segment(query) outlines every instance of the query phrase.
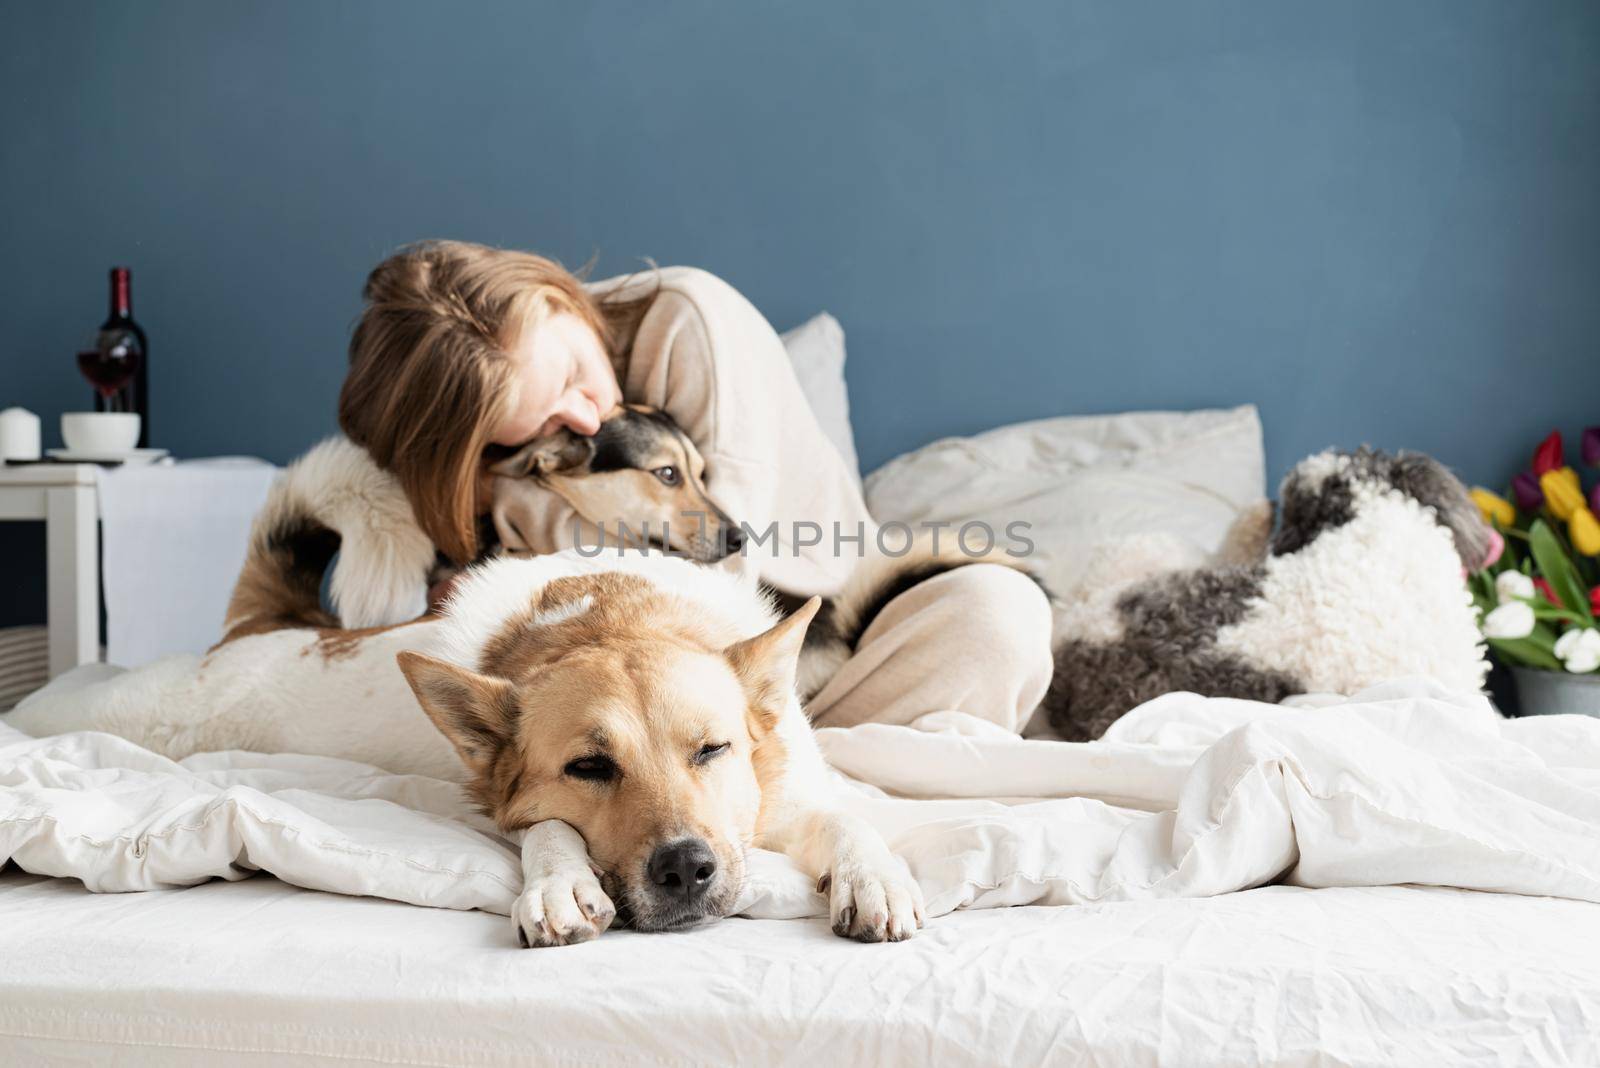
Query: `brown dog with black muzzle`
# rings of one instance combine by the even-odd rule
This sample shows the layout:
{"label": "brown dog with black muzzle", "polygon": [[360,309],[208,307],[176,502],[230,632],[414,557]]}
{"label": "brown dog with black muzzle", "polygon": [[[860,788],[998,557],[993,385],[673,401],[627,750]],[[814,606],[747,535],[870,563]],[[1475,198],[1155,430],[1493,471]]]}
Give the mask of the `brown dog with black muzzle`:
{"label": "brown dog with black muzzle", "polygon": [[519,527],[543,503],[524,496],[536,486],[556,493],[612,544],[647,545],[669,549],[706,564],[739,552],[745,540],[742,527],[711,500],[704,485],[705,462],[698,449],[673,419],[661,410],[638,404],[622,404],[607,415],[591,438],[563,429],[510,451],[487,467],[484,495],[493,500],[493,518],[505,551],[524,552],[529,546]]}

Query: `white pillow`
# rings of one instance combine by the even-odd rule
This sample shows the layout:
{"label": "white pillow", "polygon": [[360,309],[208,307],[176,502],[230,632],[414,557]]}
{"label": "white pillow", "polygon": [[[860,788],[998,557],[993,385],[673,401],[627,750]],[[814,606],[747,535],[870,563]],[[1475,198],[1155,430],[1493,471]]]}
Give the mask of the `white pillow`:
{"label": "white pillow", "polygon": [[834,444],[856,481],[860,483],[859,463],[853,437],[844,372],[846,355],[844,332],[838,321],[828,313],[822,312],[799,326],[781,335],[802,390],[826,437]]}
{"label": "white pillow", "polygon": [[1232,409],[1055,418],[1011,425],[969,438],[946,438],[891,461],[868,476],[864,489],[871,514],[880,522],[983,521],[993,527],[998,548],[1012,547],[1006,525],[1018,520],[1031,524],[1025,535],[1035,544],[1030,560],[1049,588],[1062,593],[1076,585],[1086,553],[1096,546],[1133,534],[1160,533],[1176,536],[1202,554],[1215,553],[1239,511],[1265,496],[1265,471],[1260,420],[1253,405]]}

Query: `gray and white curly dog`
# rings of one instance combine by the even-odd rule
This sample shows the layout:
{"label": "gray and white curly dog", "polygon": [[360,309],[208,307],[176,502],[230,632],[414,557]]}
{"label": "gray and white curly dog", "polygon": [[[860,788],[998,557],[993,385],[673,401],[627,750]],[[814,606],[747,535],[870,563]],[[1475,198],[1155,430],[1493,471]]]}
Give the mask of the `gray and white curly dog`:
{"label": "gray and white curly dog", "polygon": [[1055,732],[1072,741],[1097,739],[1117,718],[1142,702],[1173,690],[1274,702],[1299,693],[1353,693],[1380,681],[1411,675],[1429,676],[1452,689],[1475,690],[1482,687],[1488,666],[1463,572],[1484,565],[1494,539],[1459,479],[1426,454],[1362,451],[1326,451],[1302,461],[1286,476],[1280,491],[1276,532],[1267,502],[1237,525],[1219,557],[1207,565],[1171,571],[1174,550],[1159,539],[1136,539],[1100,550],[1080,587],[1066,593],[1057,620],[1056,670],[1044,705]]}

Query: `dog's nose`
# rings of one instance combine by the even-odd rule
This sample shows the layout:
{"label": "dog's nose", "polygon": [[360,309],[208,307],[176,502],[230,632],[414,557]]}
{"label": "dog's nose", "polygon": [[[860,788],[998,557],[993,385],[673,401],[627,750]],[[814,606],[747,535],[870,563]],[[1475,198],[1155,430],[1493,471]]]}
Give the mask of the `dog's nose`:
{"label": "dog's nose", "polygon": [[732,555],[740,552],[744,544],[744,536],[741,529],[737,527],[723,527],[723,541],[727,555]]}
{"label": "dog's nose", "polygon": [[692,902],[706,892],[716,872],[715,857],[705,842],[698,839],[685,839],[659,846],[653,853],[648,864],[648,874],[660,893]]}

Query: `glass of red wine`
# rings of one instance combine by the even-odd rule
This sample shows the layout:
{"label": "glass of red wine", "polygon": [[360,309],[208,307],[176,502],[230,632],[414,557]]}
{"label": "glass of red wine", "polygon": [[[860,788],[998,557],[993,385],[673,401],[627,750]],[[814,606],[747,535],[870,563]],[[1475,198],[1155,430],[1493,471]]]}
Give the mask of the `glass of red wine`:
{"label": "glass of red wine", "polygon": [[111,348],[81,351],[76,355],[79,370],[105,400],[107,411],[122,411],[122,391],[138,369],[138,353],[127,347],[116,346]]}

